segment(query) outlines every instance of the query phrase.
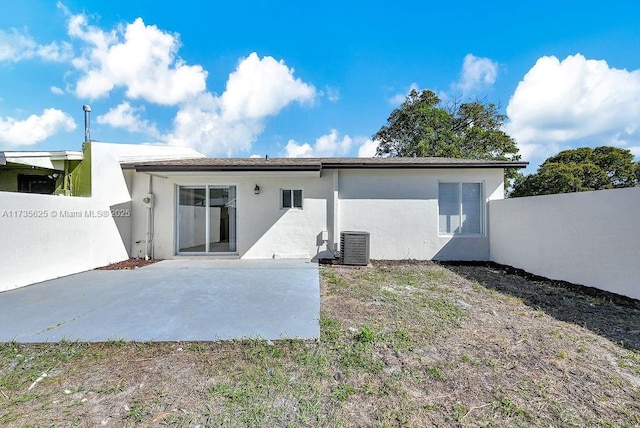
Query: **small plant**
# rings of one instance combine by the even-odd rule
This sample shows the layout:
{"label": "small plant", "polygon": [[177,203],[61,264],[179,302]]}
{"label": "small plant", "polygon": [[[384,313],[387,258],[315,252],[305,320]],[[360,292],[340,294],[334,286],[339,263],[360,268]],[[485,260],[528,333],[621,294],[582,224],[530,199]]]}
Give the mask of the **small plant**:
{"label": "small plant", "polygon": [[469,413],[469,409],[468,407],[461,404],[455,404],[453,407],[454,418],[457,422],[461,422],[464,417]]}
{"label": "small plant", "polygon": [[195,353],[201,353],[206,351],[206,347],[203,343],[197,342],[191,342],[187,347],[188,350]]}
{"label": "small plant", "polygon": [[150,413],[149,407],[143,404],[135,403],[129,408],[125,416],[134,420],[135,422],[140,423],[146,415]]}
{"label": "small plant", "polygon": [[520,407],[515,403],[507,398],[503,398],[500,402],[494,405],[495,408],[500,410],[506,415],[510,417],[516,417],[514,416],[523,417],[527,416],[526,410]]}
{"label": "small plant", "polygon": [[361,328],[361,329],[356,335],[355,337],[356,341],[363,343],[373,343],[376,339],[376,335],[372,329],[367,326],[365,326]]}
{"label": "small plant", "polygon": [[445,377],[443,371],[437,366],[428,366],[426,370],[427,375],[433,379],[436,380],[444,380]]}
{"label": "small plant", "polygon": [[347,384],[340,384],[332,388],[331,396],[333,400],[338,401],[345,401],[350,396],[355,393],[355,389],[351,386]]}

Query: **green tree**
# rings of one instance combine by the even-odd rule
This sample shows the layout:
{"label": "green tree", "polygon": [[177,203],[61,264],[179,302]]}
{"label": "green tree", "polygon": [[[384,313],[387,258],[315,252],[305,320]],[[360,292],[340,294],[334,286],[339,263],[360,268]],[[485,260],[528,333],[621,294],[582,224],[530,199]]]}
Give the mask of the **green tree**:
{"label": "green tree", "polygon": [[[373,136],[373,140],[378,142],[377,156],[422,157],[442,157],[499,160],[519,160],[518,148],[514,139],[500,129],[506,117],[500,114],[496,105],[476,101],[465,103],[454,103],[446,108],[441,105],[441,101],[434,92],[427,90],[419,92],[412,90],[400,107],[393,110],[387,120],[387,124],[382,126]],[[506,177],[515,177],[515,170],[509,170]]]}
{"label": "green tree", "polygon": [[632,154],[629,150],[606,146],[602,146],[594,149],[586,147],[563,151],[558,154],[547,159],[544,163],[540,165],[537,172],[526,176],[520,174],[514,181],[510,195],[512,197],[529,196],[597,190],[638,186],[640,181],[640,162],[635,162]]}

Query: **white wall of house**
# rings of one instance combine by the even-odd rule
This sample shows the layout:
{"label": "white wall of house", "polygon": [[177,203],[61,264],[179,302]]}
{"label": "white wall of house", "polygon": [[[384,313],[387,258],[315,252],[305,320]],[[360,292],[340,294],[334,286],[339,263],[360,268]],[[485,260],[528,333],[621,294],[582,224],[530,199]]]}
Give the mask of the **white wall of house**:
{"label": "white wall of house", "polygon": [[339,170],[340,199],[339,204],[339,227],[341,231],[357,230],[370,232],[370,258],[378,259],[489,260],[488,222],[486,218],[483,236],[441,236],[438,232],[438,182],[483,182],[484,201],[503,198],[503,171],[499,169],[431,169],[424,170]]}
{"label": "white wall of house", "polygon": [[[236,186],[237,192],[236,208],[237,216],[237,254],[243,258],[266,258],[281,257],[312,258],[326,247],[317,240],[322,231],[327,229],[327,201],[332,195],[332,177],[319,177],[317,173],[226,173],[222,174],[210,173],[198,175],[162,174],[151,175],[126,171],[132,192],[133,213],[131,247],[133,256],[145,255],[146,217],[147,210],[139,203],[150,188],[155,197],[152,217],[153,225],[153,257],[165,259],[176,257],[176,230],[179,226],[176,217],[177,186],[196,186],[200,185],[223,186]],[[303,193],[303,209],[280,209],[280,189],[301,189]],[[260,188],[260,194],[253,194],[256,183]],[[199,239],[193,236],[194,242]]]}
{"label": "white wall of house", "polygon": [[113,218],[109,216],[109,206],[102,204],[91,198],[87,198],[6,192],[0,192],[0,260],[2,260],[2,274],[0,278],[0,292],[34,283],[83,271],[125,259],[128,255]]}
{"label": "white wall of house", "polygon": [[[237,254],[243,258],[262,258],[285,257],[312,258],[328,248],[337,249],[340,231],[361,230],[371,232],[371,259],[398,259],[489,260],[488,220],[485,213],[483,236],[465,237],[438,236],[438,185],[439,181],[454,182],[483,182],[483,201],[503,198],[502,169],[355,170],[324,170],[319,177],[317,172],[239,173],[166,173],[148,174],[125,171],[132,196],[133,217],[131,243],[132,256],[144,256],[146,251],[147,211],[139,202],[151,190],[155,197],[152,219],[153,229],[153,258],[176,258],[176,198],[178,186],[209,185],[235,185],[237,189]],[[280,189],[301,189],[303,193],[303,209],[280,209]],[[322,240],[322,231],[327,231],[328,243]],[[260,188],[260,195],[253,194],[256,183]]]}
{"label": "white wall of house", "polygon": [[490,202],[491,222],[491,261],[519,268],[531,273],[550,278],[590,286],[635,298],[640,298],[640,229],[637,224],[640,217],[640,188],[619,189],[510,199]]}

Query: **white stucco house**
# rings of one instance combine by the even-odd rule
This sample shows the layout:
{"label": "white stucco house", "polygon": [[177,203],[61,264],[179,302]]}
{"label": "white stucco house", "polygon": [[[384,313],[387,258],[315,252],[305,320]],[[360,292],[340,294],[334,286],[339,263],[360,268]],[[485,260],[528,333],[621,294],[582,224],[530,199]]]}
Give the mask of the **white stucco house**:
{"label": "white stucco house", "polygon": [[0,242],[0,255],[5,266],[0,283],[0,291],[94,268],[133,257],[164,259],[191,257],[223,257],[253,259],[288,258],[323,259],[339,253],[341,232],[367,231],[371,259],[491,260],[488,201],[504,198],[503,168],[524,168],[525,162],[492,161],[436,158],[379,158],[231,159],[209,158],[189,148],[86,142],[81,152],[0,152],[0,234],[6,238]]}
{"label": "white stucco house", "polygon": [[122,163],[122,170],[131,198],[131,219],[122,236],[130,256],[166,259],[185,257],[300,258],[318,259],[340,250],[340,234],[344,231],[364,231],[370,233],[370,259],[490,260],[487,201],[504,198],[504,168],[526,168],[527,162],[496,161],[437,158],[248,158],[239,159],[198,158]]}

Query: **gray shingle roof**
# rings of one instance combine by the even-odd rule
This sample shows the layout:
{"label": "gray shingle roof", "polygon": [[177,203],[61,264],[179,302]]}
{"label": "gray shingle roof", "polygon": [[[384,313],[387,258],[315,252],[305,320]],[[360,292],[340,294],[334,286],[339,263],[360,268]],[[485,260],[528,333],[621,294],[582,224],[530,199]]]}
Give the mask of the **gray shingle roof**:
{"label": "gray shingle roof", "polygon": [[324,169],[358,169],[362,168],[377,169],[389,168],[403,169],[408,168],[415,169],[438,168],[525,168],[529,162],[511,161],[481,160],[432,157],[392,157],[387,158],[204,158],[169,160],[123,164],[123,168],[144,172],[177,171],[183,172],[194,171],[317,171]]}

